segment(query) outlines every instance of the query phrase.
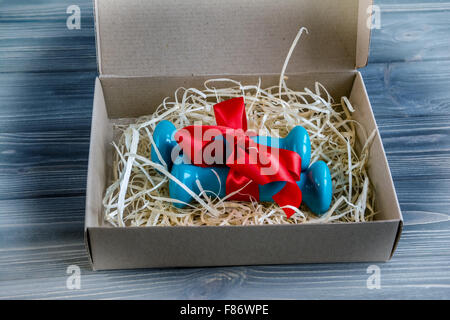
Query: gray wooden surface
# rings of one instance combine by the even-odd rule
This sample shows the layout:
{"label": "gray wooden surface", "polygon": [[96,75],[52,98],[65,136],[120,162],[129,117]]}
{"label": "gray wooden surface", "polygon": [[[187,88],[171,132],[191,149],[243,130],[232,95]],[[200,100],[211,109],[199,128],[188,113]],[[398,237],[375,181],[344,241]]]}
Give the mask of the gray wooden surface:
{"label": "gray wooden surface", "polygon": [[[139,270],[96,272],[90,270],[83,242],[83,221],[90,122],[96,63],[91,0],[0,0],[0,298],[153,298],[215,298],[240,299],[248,298],[327,299],[331,298],[450,299],[450,42],[450,1],[399,0],[375,0],[381,9],[381,29],[373,31],[369,65],[362,70],[391,168],[405,221],[405,228],[396,253],[390,262],[377,264],[381,271],[381,289],[368,289],[366,285],[368,263]],[[66,25],[66,8],[72,4],[79,5],[82,13],[81,30],[67,30]],[[68,265],[78,265],[81,269],[81,290],[66,289]]]}

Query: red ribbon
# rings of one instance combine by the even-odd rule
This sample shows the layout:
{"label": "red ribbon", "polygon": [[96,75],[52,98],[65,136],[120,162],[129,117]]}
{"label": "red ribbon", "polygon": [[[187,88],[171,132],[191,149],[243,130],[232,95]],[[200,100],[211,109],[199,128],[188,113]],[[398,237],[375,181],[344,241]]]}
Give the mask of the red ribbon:
{"label": "red ribbon", "polygon": [[[240,97],[227,100],[213,106],[217,126],[188,126],[176,131],[175,138],[186,157],[195,165],[204,167],[224,164],[230,168],[226,183],[226,195],[247,186],[231,197],[229,200],[248,201],[252,198],[259,202],[259,185],[264,185],[271,182],[282,181],[286,182],[285,186],[271,198],[281,207],[288,205],[298,208],[302,200],[302,193],[296,182],[300,180],[301,166],[301,157],[295,152],[288,150],[264,146],[253,141],[247,132],[247,122],[244,99]],[[220,150],[219,145],[224,142],[215,138],[221,135],[232,147],[228,155],[223,154],[215,155],[212,150]],[[204,158],[205,152],[214,156],[215,160],[220,159],[223,161],[213,161]],[[290,208],[283,208],[288,218],[295,212]]]}

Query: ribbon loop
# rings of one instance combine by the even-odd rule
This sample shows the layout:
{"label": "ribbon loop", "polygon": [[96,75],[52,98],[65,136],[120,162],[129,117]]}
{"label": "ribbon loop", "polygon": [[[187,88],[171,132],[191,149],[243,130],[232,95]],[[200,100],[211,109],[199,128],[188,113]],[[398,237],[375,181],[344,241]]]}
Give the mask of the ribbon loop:
{"label": "ribbon loop", "polygon": [[247,119],[245,111],[245,105],[243,97],[239,97],[237,98],[229,99],[214,105],[214,112],[217,126],[222,126],[234,129],[242,129],[244,132],[247,131]]}

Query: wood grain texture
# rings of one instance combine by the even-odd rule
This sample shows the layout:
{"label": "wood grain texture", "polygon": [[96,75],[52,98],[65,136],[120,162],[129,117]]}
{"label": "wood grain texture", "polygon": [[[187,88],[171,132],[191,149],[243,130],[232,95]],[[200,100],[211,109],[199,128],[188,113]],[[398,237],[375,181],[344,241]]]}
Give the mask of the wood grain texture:
{"label": "wood grain texture", "polygon": [[413,61],[442,60],[450,58],[450,53],[448,49],[448,45],[450,41],[450,5],[449,1],[403,0],[399,1],[393,0],[375,0],[374,4],[378,6],[380,10],[380,28],[373,29],[371,41],[369,62],[378,62]]}
{"label": "wood grain texture", "polygon": [[[405,228],[396,253],[389,263],[376,263],[381,269],[381,290],[369,290],[366,286],[368,263],[136,270],[92,272],[90,268],[83,242],[85,188],[93,89],[96,73],[95,44],[91,0],[2,0],[0,4],[0,298],[14,299],[21,298],[44,299],[52,298],[97,299],[165,299],[169,298],[206,299],[292,298],[299,299],[372,299],[376,298],[399,299],[450,299],[450,293],[450,64],[450,1],[400,0],[375,0],[381,9],[381,29],[373,31],[369,64],[362,71],[389,161],[405,221]],[[72,4],[78,4],[82,10],[81,30],[69,30],[65,27],[66,7]],[[66,289],[66,270],[69,265],[79,265],[82,274],[80,291]]]}
{"label": "wood grain texture", "polygon": [[47,131],[63,130],[73,128],[77,130],[89,131],[92,108],[92,100],[95,77],[93,70],[86,72],[75,72],[19,73],[0,73],[0,132],[31,132],[42,131],[43,127]]}
{"label": "wood grain texture", "polygon": [[16,133],[0,134],[0,170],[0,199],[31,198],[38,197],[79,195],[85,193],[87,164],[89,145],[89,132],[78,130],[74,131],[60,131],[25,133]]}
{"label": "wood grain texture", "polygon": [[[1,23],[0,34],[0,72],[23,72],[72,71],[89,70],[96,71],[96,56],[93,9],[93,1],[87,0],[74,1],[70,0],[7,0],[0,1],[0,19]],[[81,12],[81,30],[68,30],[66,23],[67,16],[66,9],[71,5],[79,5]]]}

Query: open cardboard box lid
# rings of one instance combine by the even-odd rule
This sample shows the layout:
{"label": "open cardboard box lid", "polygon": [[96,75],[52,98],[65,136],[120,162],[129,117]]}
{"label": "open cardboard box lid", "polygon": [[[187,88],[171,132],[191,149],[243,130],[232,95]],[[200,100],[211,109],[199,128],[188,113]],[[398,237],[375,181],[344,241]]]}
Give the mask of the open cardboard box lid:
{"label": "open cardboard box lid", "polygon": [[372,4],[372,0],[278,0],[254,0],[250,1],[234,0],[114,0],[95,0],[95,9],[97,40],[98,69],[101,76],[135,77],[146,76],[177,76],[233,74],[272,74],[280,72],[286,55],[299,28],[306,27],[310,33],[302,37],[298,50],[295,50],[288,68],[289,73],[342,71],[354,69],[366,65],[368,56],[370,32],[366,22],[371,20],[367,8]]}

